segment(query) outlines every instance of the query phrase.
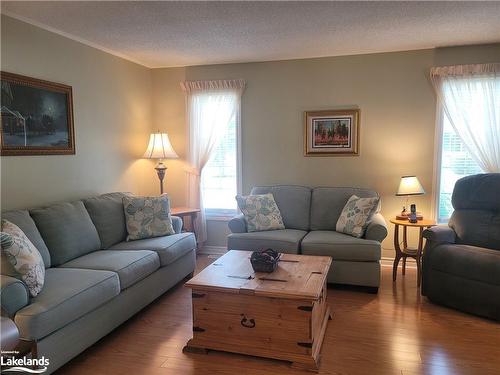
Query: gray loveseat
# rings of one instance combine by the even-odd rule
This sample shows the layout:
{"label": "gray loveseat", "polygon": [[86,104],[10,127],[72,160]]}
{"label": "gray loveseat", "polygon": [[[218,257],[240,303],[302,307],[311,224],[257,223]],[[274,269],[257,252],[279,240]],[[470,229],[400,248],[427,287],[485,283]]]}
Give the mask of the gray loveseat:
{"label": "gray loveseat", "polygon": [[320,187],[314,188],[289,185],[253,187],[251,194],[261,194],[272,193],[279,208],[286,229],[269,231],[247,233],[246,224],[242,214],[234,218],[229,222],[229,227],[232,233],[228,236],[227,249],[247,250],[251,251],[268,248],[272,248],[280,252],[313,255],[324,255],[331,256],[333,260],[328,277],[329,283],[357,285],[370,287],[375,291],[379,288],[380,280],[381,241],[387,236],[387,229],[385,221],[380,213],[375,214],[368,226],[363,238],[357,238],[335,231],[337,221],[348,199],[353,195],[361,197],[377,197],[377,193],[368,189],[336,187]]}
{"label": "gray loveseat", "polygon": [[50,360],[49,373],[54,371],[115,328],[194,271],[196,242],[193,233],[181,233],[182,221],[177,217],[172,217],[176,235],[126,242],[126,230],[121,193],[111,193],[80,201],[56,204],[45,208],[4,212],[1,217],[20,227],[41,253],[46,267],[45,283],[42,291],[36,298],[30,298],[26,287],[20,280],[5,274],[2,267],[1,286],[1,310],[10,316],[19,328],[21,339],[35,342],[39,357],[44,356]]}
{"label": "gray loveseat", "polygon": [[452,196],[452,203],[455,210],[449,222],[449,226],[438,226],[426,230],[422,233],[427,240],[423,258],[422,287],[422,294],[428,297],[431,301],[467,312],[492,319],[500,320],[500,173],[492,173],[465,177],[457,181]]}

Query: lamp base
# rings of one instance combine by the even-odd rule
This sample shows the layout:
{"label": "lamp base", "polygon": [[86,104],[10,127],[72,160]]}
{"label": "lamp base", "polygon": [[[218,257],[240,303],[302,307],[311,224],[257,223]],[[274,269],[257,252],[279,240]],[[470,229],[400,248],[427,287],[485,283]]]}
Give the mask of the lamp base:
{"label": "lamp base", "polygon": [[163,179],[164,179],[167,167],[160,161],[155,168],[155,169],[157,172],[160,183],[160,194],[162,194],[164,193],[163,184]]}

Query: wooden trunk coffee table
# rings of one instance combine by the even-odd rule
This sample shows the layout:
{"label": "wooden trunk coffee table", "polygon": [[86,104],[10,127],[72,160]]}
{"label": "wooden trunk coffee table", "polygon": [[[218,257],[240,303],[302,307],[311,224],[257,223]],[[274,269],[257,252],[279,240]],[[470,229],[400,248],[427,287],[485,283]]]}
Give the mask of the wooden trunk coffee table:
{"label": "wooden trunk coffee table", "polygon": [[193,338],[189,340],[184,350],[197,352],[211,349],[290,361],[293,367],[318,370],[321,347],[330,315],[330,311],[326,301],[327,295],[326,278],[331,262],[331,257],[283,254],[276,270],[272,273],[254,273],[250,261],[251,252],[231,250],[185,284],[192,289],[193,323]]}

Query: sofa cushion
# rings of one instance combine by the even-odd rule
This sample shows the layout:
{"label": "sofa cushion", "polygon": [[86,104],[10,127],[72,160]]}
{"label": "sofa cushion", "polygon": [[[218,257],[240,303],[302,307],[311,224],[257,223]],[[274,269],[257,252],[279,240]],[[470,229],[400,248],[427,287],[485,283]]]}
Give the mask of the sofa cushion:
{"label": "sofa cushion", "polygon": [[311,189],[308,187],[289,185],[278,185],[276,186],[268,186],[254,187],[251,191],[251,195],[272,193],[279,209],[286,229],[309,230],[310,220]]}
{"label": "sofa cushion", "polygon": [[112,246],[109,250],[151,250],[157,252],[160,259],[160,264],[162,267],[172,263],[179,258],[193,250],[196,249],[196,241],[193,233],[185,232],[182,233],[166,236],[118,243],[118,244]]}
{"label": "sofa cushion", "polygon": [[500,184],[500,173],[486,173],[463,177],[456,182],[452,196],[452,204],[455,210],[470,209],[496,211],[500,211],[500,194],[498,194],[498,187]]}
{"label": "sofa cushion", "polygon": [[344,207],[352,195],[355,195],[361,198],[367,198],[378,197],[378,194],[374,191],[368,189],[337,187],[321,187],[312,189],[311,208],[311,225],[310,230],[328,230],[335,231],[337,222]]}
{"label": "sofa cushion", "polygon": [[77,201],[57,204],[44,208],[31,210],[30,213],[34,220],[50,252],[52,266],[57,266],[77,257],[88,253],[100,249],[101,245],[98,233],[82,201]]}
{"label": "sofa cushion", "polygon": [[270,248],[279,252],[297,254],[299,253],[300,246],[300,242],[307,232],[305,231],[293,229],[283,229],[285,230],[280,230],[246,233],[233,233],[228,236],[228,249],[233,250],[240,250],[255,251]]}
{"label": "sofa cushion", "polygon": [[449,226],[456,232],[456,242],[462,244],[488,248],[493,249],[500,250],[500,211],[488,210],[464,209],[460,209],[454,211],[449,221]]}
{"label": "sofa cushion", "polygon": [[120,293],[119,279],[116,273],[108,271],[56,268],[46,269],[45,287],[39,295],[31,300],[30,304],[17,312],[15,322],[19,329],[21,338],[27,340],[38,340],[63,327],[109,301]]}
{"label": "sofa cushion", "polygon": [[432,250],[426,260],[432,269],[467,279],[486,283],[494,285],[500,285],[500,251],[472,246],[467,245],[447,244],[442,244]]}
{"label": "sofa cushion", "polygon": [[106,249],[115,244],[125,240],[127,235],[124,209],[122,199],[127,193],[115,192],[117,193],[110,193],[82,200],[96,228],[100,238],[102,248]]}
{"label": "sofa cushion", "polygon": [[354,261],[379,261],[381,257],[381,246],[379,242],[374,240],[369,240],[357,238],[345,234],[332,231],[310,231],[302,241],[301,246],[302,254],[313,255],[322,255],[331,256],[333,260]]}
{"label": "sofa cushion", "polygon": [[85,269],[104,270],[116,272],[119,277],[121,290],[125,289],[148,276],[160,267],[160,261],[157,252],[145,250],[128,251],[108,250],[97,251],[72,260],[58,267],[61,268],[74,268]]}
{"label": "sofa cushion", "polygon": [[37,249],[42,257],[46,268],[51,267],[51,260],[49,251],[41,235],[32,218],[27,210],[15,210],[11,211],[6,211],[1,214],[2,218],[9,221],[19,227],[29,239]]}

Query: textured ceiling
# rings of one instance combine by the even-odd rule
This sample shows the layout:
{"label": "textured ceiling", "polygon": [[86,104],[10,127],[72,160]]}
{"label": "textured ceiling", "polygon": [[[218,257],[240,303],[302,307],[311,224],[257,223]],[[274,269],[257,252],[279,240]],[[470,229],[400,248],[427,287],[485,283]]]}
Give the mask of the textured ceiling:
{"label": "textured ceiling", "polygon": [[500,2],[257,2],[159,2],[111,1],[91,2],[81,1],[53,2],[49,1],[23,2],[2,1],[1,5],[3,13],[72,38],[149,67],[162,67],[276,60],[407,50],[447,46],[500,42]]}

